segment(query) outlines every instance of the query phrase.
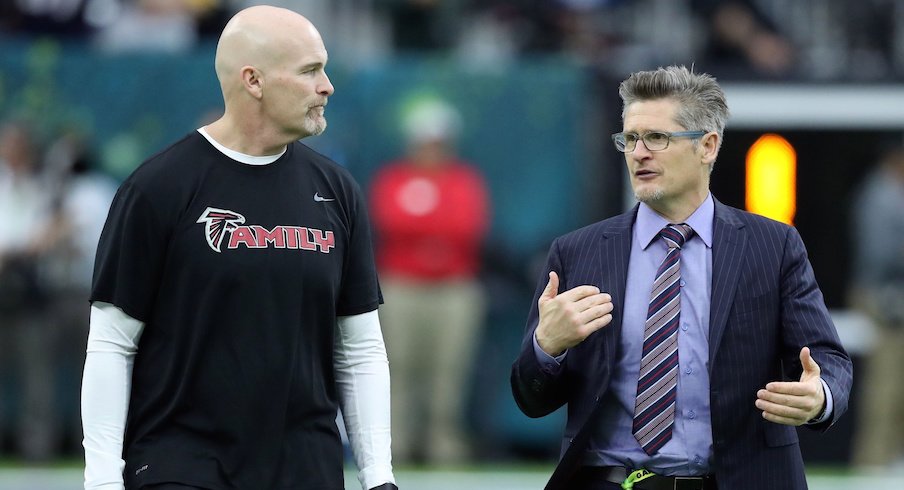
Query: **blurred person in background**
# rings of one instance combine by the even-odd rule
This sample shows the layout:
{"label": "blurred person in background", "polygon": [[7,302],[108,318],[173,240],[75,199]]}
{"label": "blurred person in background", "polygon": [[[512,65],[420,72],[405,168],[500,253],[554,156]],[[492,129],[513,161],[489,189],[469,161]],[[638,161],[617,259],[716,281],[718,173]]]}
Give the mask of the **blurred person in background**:
{"label": "blurred person in background", "polygon": [[81,133],[78,128],[70,127],[62,131],[48,147],[44,160],[46,185],[54,191],[54,224],[50,242],[58,248],[53,251],[56,256],[46,267],[64,291],[73,288],[81,303],[87,295],[90,287],[95,251],[104,223],[104,219],[116,190],[116,184],[112,179],[97,171],[88,148],[87,136]]}
{"label": "blurred person in background", "polygon": [[193,47],[199,34],[211,34],[214,29],[219,33],[231,13],[227,0],[8,0],[0,3],[0,31],[29,35],[45,35],[72,40],[88,39],[93,36],[96,44],[107,52],[156,51],[177,52]]}
{"label": "blurred person in background", "polygon": [[[538,55],[561,54],[585,61],[595,60],[605,57],[605,53],[616,41],[613,34],[604,26],[599,25],[598,18],[613,18],[612,9],[627,2],[626,0],[525,0],[518,2],[504,0],[470,1],[470,17],[463,27],[462,44],[471,45],[469,37],[474,35],[474,20],[489,19],[497,32],[490,43],[510,43],[519,54],[529,56]],[[479,47],[479,49],[492,49],[492,47]]]}
{"label": "blurred person in background", "polygon": [[72,39],[78,39],[89,35],[93,28],[88,18],[87,12],[92,5],[96,5],[103,0],[4,0],[0,5],[0,32],[17,33],[29,35],[44,35]]}
{"label": "blurred person in background", "polygon": [[877,331],[876,342],[868,356],[860,390],[862,395],[859,414],[855,432],[853,461],[856,466],[866,469],[886,469],[894,463],[904,463],[904,387],[898,374],[904,357],[904,147],[896,147],[883,155],[878,167],[871,172],[859,190],[852,209],[855,258],[854,279],[850,293],[851,305],[868,316],[873,322]]}
{"label": "blurred person in background", "polygon": [[846,411],[852,379],[852,362],[840,343],[799,234],[793,227],[721,204],[709,191],[710,178],[720,147],[729,109],[723,92],[713,77],[677,66],[633,73],[621,85],[623,131],[612,135],[617,151],[622,151],[638,205],[629,211],[557,238],[550,247],[544,276],[537,287],[519,357],[513,365],[511,381],[514,398],[525,415],[541,418],[567,404],[568,416],[562,444],[562,457],[546,489],[573,490],[682,488],[700,490],[806,489],[807,485],[795,425],[825,431]]}
{"label": "blurred person in background", "polygon": [[370,187],[370,204],[376,235],[376,256],[386,302],[380,309],[393,376],[392,397],[394,459],[398,463],[456,464],[467,461],[471,454],[464,416],[471,370],[485,312],[485,299],[477,276],[480,266],[481,248],[490,220],[490,206],[486,182],[477,168],[456,154],[455,143],[461,127],[461,117],[455,108],[439,98],[418,101],[404,116],[403,126],[408,146],[405,156],[382,167],[376,174]]}
{"label": "blurred person in background", "polygon": [[454,46],[458,38],[459,25],[462,19],[464,0],[374,0],[375,11],[385,14],[388,20],[392,45],[395,50],[404,53],[445,51]]}
{"label": "blurred person in background", "polygon": [[80,380],[78,376],[83,366],[88,328],[88,315],[85,309],[85,301],[89,297],[93,270],[94,258],[106,215],[116,190],[116,184],[113,179],[95,170],[86,135],[74,126],[64,129],[49,145],[44,158],[44,183],[53,192],[53,216],[51,225],[42,238],[47,247],[40,266],[41,278],[48,292],[47,317],[47,328],[52,334],[52,362],[53,376],[49,377],[57,387],[54,403],[56,415],[54,422],[60,433],[74,435],[76,440],[81,441],[81,428],[77,405],[69,402],[78,400]]}
{"label": "blurred person in background", "polygon": [[791,75],[796,66],[795,61],[796,50],[791,40],[777,29],[773,22],[750,0],[690,0],[691,6],[707,27],[707,33],[703,56],[710,70],[724,77],[741,78],[779,78]]}
{"label": "blurred person in background", "polygon": [[[52,194],[39,177],[38,168],[39,159],[34,134],[29,125],[10,120],[0,126],[0,362],[6,363],[7,369],[18,377],[18,393],[9,398],[17,401],[11,405],[19,412],[14,434],[20,454],[29,461],[45,461],[52,455],[58,434],[55,429],[54,418],[52,369],[54,360],[48,318],[45,312],[48,301],[48,291],[40,275],[41,257],[51,245],[46,236],[52,229]],[[0,413],[0,438],[10,421]]]}
{"label": "blurred person in background", "polygon": [[78,399],[78,378],[68,376],[81,370],[88,325],[84,304],[90,285],[95,249],[115,188],[112,180],[91,171],[83,139],[76,131],[66,131],[50,144],[42,161],[29,126],[9,122],[0,133],[0,268],[0,334],[3,338],[4,357],[18,361],[10,370],[18,380],[18,417],[16,447],[20,456],[31,462],[46,462],[59,455],[66,435],[80,435],[77,408],[66,401]]}
{"label": "blurred person in background", "polygon": [[839,2],[839,14],[844,21],[840,23],[844,33],[842,39],[845,45],[846,74],[855,80],[878,80],[890,78],[899,82],[904,76],[904,3],[899,0],[866,0],[862,2]]}
{"label": "blurred person in background", "polygon": [[137,52],[152,52],[173,53],[184,52],[194,47],[199,39],[198,14],[194,9],[196,5],[205,9],[205,3],[188,0],[122,0],[121,4],[110,12],[107,19],[95,34],[95,43],[102,51],[110,53]]}
{"label": "blurred person in background", "polygon": [[340,405],[363,489],[395,490],[390,447],[389,371],[377,310],[382,299],[374,261],[365,198],[347,170],[297,140],[322,133],[326,129],[325,107],[334,89],[326,73],[328,55],[319,32],[308,19],[290,10],[258,5],[238,12],[226,25],[219,40],[214,63],[226,108],[222,117],[190,134],[143,163],[117,190],[99,243],[91,297],[90,329],[82,386],[86,489],[272,489],[281,488],[337,490],[344,488],[343,448],[335,417]]}

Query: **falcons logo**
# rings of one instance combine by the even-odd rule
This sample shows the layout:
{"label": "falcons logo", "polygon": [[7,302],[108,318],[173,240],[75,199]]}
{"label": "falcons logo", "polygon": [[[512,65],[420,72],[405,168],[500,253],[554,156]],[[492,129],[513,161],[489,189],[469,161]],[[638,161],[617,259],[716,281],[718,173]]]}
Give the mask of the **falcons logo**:
{"label": "falcons logo", "polygon": [[208,207],[197,220],[197,223],[206,223],[205,230],[205,235],[209,246],[216,252],[221,252],[221,245],[226,231],[233,231],[241,224],[245,222],[245,217],[232,211]]}

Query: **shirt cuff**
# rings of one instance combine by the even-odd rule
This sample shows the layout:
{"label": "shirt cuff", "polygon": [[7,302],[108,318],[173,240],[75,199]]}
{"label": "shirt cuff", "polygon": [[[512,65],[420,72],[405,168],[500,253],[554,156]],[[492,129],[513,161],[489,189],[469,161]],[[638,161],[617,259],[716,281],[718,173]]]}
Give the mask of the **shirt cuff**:
{"label": "shirt cuff", "polygon": [[554,373],[561,369],[561,364],[567,354],[567,350],[558,356],[554,357],[542,350],[539,345],[536,336],[536,332],[533,333],[533,346],[535,355],[543,369],[551,373]]}
{"label": "shirt cuff", "polygon": [[808,424],[819,424],[831,419],[833,411],[833,397],[830,389],[828,385],[824,380],[820,379],[824,389],[825,399],[825,408],[823,412],[817,417],[807,423]]}
{"label": "shirt cuff", "polygon": [[395,484],[395,479],[393,475],[393,471],[391,465],[375,465],[360,470],[358,477],[363,489],[370,489],[386,483],[391,483]]}
{"label": "shirt cuff", "polygon": [[85,488],[91,490],[123,490],[124,488],[123,483],[108,483],[104,484],[90,486],[86,484]]}

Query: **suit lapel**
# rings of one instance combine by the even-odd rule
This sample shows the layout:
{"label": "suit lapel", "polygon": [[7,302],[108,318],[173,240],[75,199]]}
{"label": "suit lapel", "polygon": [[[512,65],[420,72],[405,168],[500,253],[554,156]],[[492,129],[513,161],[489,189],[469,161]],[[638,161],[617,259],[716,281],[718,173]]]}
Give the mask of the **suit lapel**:
{"label": "suit lapel", "polygon": [[[622,322],[628,263],[630,256],[633,223],[635,219],[638,207],[634,206],[633,210],[616,217],[606,228],[602,229],[597,251],[602,285],[612,297],[614,307],[612,324],[598,331],[585,341],[594,342],[594,351],[602,353],[605,357],[597,366],[602,374],[596,381],[599,385],[598,396],[608,389],[609,380],[616,357]],[[570,486],[569,482],[580,465],[580,458],[586,448],[592,431],[588,421],[597,418],[601,397],[597,396],[587,418],[583,422],[547,483],[545,490],[567,490]]]}
{"label": "suit lapel", "polygon": [[714,358],[726,326],[727,319],[736,291],[741,268],[741,264],[747,240],[747,236],[743,229],[743,225],[733,213],[731,209],[715,200],[714,234],[713,239],[713,263],[709,335],[709,370],[711,374]]}
{"label": "suit lapel", "polygon": [[633,210],[620,216],[613,226],[603,232],[603,240],[599,250],[601,269],[602,283],[607,289],[603,292],[608,292],[612,297],[613,307],[613,318],[612,323],[601,331],[604,335],[600,336],[602,347],[607,365],[607,379],[603,381],[602,385],[608,385],[608,374],[616,358],[619,338],[621,334],[628,265],[632,240],[632,227],[636,214],[637,206]]}

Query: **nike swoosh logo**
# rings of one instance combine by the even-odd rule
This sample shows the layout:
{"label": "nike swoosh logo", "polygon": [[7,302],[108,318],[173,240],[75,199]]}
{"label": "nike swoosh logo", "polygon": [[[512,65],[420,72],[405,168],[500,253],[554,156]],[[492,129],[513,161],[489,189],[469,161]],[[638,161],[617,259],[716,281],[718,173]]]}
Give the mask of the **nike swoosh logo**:
{"label": "nike swoosh logo", "polygon": [[316,202],[328,202],[336,200],[333,198],[326,198],[319,195],[316,191],[312,199]]}

